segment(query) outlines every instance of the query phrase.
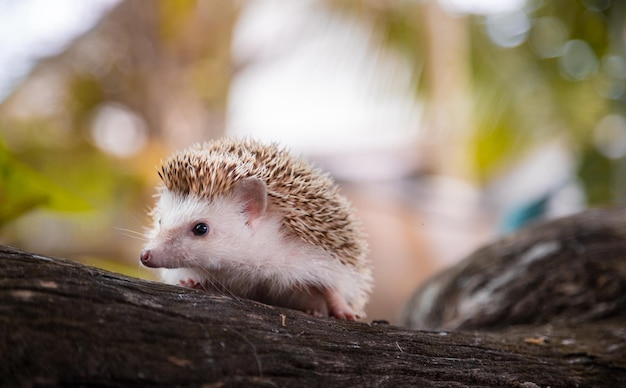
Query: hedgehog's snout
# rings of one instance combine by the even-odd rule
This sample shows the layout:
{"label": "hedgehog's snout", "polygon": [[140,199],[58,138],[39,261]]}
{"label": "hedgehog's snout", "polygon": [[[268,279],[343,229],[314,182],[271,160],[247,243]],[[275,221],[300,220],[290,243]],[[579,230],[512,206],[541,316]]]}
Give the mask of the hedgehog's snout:
{"label": "hedgehog's snout", "polygon": [[177,260],[168,259],[171,257],[168,253],[163,251],[160,247],[154,247],[149,248],[144,248],[139,257],[142,264],[147,267],[152,268],[178,268],[181,266],[181,262]]}
{"label": "hedgehog's snout", "polygon": [[142,264],[148,267],[152,267],[154,266],[152,262],[151,263],[152,258],[151,251],[148,249],[143,249],[140,255],[140,260]]}

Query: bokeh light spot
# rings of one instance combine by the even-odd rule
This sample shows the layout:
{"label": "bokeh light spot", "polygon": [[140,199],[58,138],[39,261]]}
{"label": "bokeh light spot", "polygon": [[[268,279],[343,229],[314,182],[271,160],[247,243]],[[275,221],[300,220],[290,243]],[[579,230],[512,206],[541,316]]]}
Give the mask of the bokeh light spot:
{"label": "bokeh light spot", "polygon": [[530,28],[530,22],[525,12],[521,10],[512,12],[488,15],[486,18],[486,26],[487,34],[493,42],[499,46],[507,48],[519,46],[527,39]]}
{"label": "bokeh light spot", "polygon": [[119,104],[110,103],[100,106],[94,116],[92,122],[92,135],[96,146],[105,152],[120,157],[129,157],[140,151],[145,145],[148,139],[148,131],[143,119],[129,109]]}
{"label": "bokeh light spot", "polygon": [[615,159],[620,158],[626,155],[626,121],[623,116],[616,114],[611,114],[604,117],[598,124],[594,133],[594,141],[597,148],[602,154],[609,158]]}
{"label": "bokeh light spot", "polygon": [[560,56],[562,53],[564,45],[567,39],[568,32],[566,27],[560,19],[553,17],[543,17],[536,19],[533,23],[530,39],[530,43],[533,50],[540,58],[550,58]]}
{"label": "bokeh light spot", "polygon": [[565,77],[575,80],[583,80],[591,78],[597,72],[598,64],[598,60],[592,48],[586,41],[580,40],[570,40],[565,44],[562,57],[560,59],[560,65],[562,73]]}

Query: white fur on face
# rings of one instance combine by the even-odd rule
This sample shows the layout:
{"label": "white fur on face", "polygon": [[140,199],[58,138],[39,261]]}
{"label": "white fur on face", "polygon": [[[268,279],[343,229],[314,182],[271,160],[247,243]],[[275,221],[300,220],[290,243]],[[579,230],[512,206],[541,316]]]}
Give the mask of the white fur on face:
{"label": "white fur on face", "polygon": [[[150,236],[151,240],[144,248],[150,250],[154,267],[171,268],[162,270],[162,277],[166,282],[176,284],[190,279],[201,284],[217,282],[235,294],[246,296],[254,295],[259,287],[269,288],[268,292],[274,294],[288,293],[292,289],[310,286],[337,290],[348,301],[365,300],[368,287],[358,272],[351,266],[344,265],[326,251],[294,237],[285,235],[281,227],[281,216],[270,210],[250,224],[244,211],[245,205],[233,198],[221,197],[212,202],[192,196],[181,196],[165,190],[161,195],[153,215],[155,219],[155,226]],[[200,222],[208,224],[209,230],[205,235],[197,236],[193,233],[194,226]]]}
{"label": "white fur on face", "polygon": [[[241,242],[249,239],[250,231],[245,226],[245,215],[240,211],[241,205],[233,201],[217,201],[212,203],[193,196],[184,196],[175,194],[165,190],[160,197],[153,215],[155,219],[155,225],[151,235],[151,240],[145,248],[150,250],[154,260],[159,266],[174,268],[184,267],[216,268],[220,266],[222,261],[229,259],[232,255],[232,249],[237,247]],[[193,229],[199,223],[204,223],[208,225],[208,233],[198,236],[193,233]]]}

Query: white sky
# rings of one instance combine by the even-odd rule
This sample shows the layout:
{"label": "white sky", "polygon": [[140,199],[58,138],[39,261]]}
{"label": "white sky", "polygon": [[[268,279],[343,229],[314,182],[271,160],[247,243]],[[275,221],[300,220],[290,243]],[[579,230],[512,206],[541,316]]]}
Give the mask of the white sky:
{"label": "white sky", "polygon": [[118,0],[22,0],[17,1],[5,0],[0,0],[0,101],[6,97],[21,78],[28,74],[36,63],[37,59],[58,53],[75,37],[91,28],[99,19],[104,12],[120,1]]}

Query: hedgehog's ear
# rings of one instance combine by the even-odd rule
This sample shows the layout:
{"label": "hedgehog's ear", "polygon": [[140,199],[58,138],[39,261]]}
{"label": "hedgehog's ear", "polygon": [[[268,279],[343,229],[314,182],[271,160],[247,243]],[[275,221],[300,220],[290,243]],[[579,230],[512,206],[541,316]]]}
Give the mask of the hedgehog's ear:
{"label": "hedgehog's ear", "polygon": [[241,180],[235,184],[234,191],[236,197],[241,200],[244,205],[244,211],[248,218],[247,224],[250,225],[265,213],[267,206],[267,188],[265,183],[260,179],[256,177],[249,177]]}

